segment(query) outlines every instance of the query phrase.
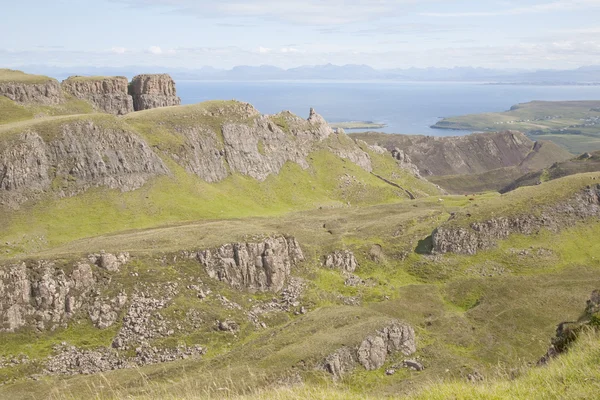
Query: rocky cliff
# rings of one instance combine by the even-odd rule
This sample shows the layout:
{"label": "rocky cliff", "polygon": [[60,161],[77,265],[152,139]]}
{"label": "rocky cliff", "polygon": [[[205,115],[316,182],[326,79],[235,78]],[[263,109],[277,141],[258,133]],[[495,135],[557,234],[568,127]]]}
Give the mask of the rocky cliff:
{"label": "rocky cliff", "polygon": [[62,91],[59,83],[54,79],[42,76],[30,75],[17,71],[4,69],[0,69],[0,96],[4,96],[18,103],[27,104],[52,105],[57,105],[64,101]]}
{"label": "rocky cliff", "polygon": [[181,104],[181,100],[176,94],[175,81],[167,74],[143,74],[134,77],[129,87],[129,92],[133,98],[133,103],[135,111],[145,110],[160,107],[173,106]]}
{"label": "rocky cliff", "polygon": [[200,251],[192,254],[205,268],[210,277],[225,282],[238,289],[244,288],[253,291],[269,291],[278,292],[283,288],[293,266],[304,260],[304,256],[298,242],[293,238],[289,237],[277,236],[253,243],[236,243],[226,244],[216,249]]}
{"label": "rocky cliff", "polygon": [[[34,121],[20,128],[7,129],[0,152],[0,201],[10,205],[17,205],[44,192],[54,192],[63,197],[75,195],[89,188],[101,186],[127,191],[139,188],[151,178],[171,173],[162,158],[166,157],[208,182],[220,182],[235,172],[263,181],[270,175],[277,174],[287,162],[294,162],[307,170],[309,154],[320,149],[325,149],[358,165],[368,171],[372,170],[370,156],[344,134],[335,134],[326,123],[314,119],[323,118],[314,113],[309,121],[289,113],[284,113],[273,116],[260,115],[250,104],[230,102],[218,106],[206,105],[184,106],[163,114],[164,109],[130,114],[125,122],[106,115],[79,117],[58,117],[49,121]],[[178,143],[177,147],[149,146],[147,132],[134,129],[141,124],[151,131],[160,128],[166,138],[173,135]]]}
{"label": "rocky cliff", "polygon": [[122,127],[106,124],[103,119],[94,118],[84,120],[76,119],[63,122],[57,125],[37,124],[6,138],[0,152],[0,200],[5,204],[13,205],[21,203],[44,192],[53,191],[62,196],[72,196],[89,188],[101,186],[128,191],[139,188],[152,177],[169,173],[163,162],[154,152],[148,144],[133,132]]}
{"label": "rocky cliff", "polygon": [[[473,134],[464,136],[446,137],[402,135],[389,135],[376,133],[350,135],[359,138],[370,144],[374,144],[384,147],[390,152],[394,151],[401,156],[398,160],[415,164],[423,176],[430,176],[472,174],[477,174],[500,168],[518,166],[528,170],[530,164],[541,162],[534,157],[541,152],[542,147],[536,144],[520,132],[508,131],[495,133]],[[548,166],[557,161],[564,161],[572,156],[566,151],[553,144],[548,143],[543,150],[545,154],[552,154],[545,162],[541,161],[542,165]]]}
{"label": "rocky cliff", "polygon": [[446,253],[475,254],[479,251],[494,247],[498,240],[505,239],[510,235],[516,233],[529,235],[538,232],[544,228],[550,229],[555,231],[561,228],[570,226],[581,220],[600,218],[600,185],[590,186],[568,198],[557,203],[543,207],[539,212],[521,213],[510,216],[501,216],[482,221],[473,222],[464,227],[459,221],[451,221],[450,225],[437,228],[432,234],[433,246],[433,252],[441,254]]}
{"label": "rocky cliff", "polygon": [[61,85],[64,90],[77,98],[88,101],[98,111],[118,115],[122,115],[133,112],[133,99],[128,93],[128,81],[126,77],[85,77],[73,76],[63,81]]}

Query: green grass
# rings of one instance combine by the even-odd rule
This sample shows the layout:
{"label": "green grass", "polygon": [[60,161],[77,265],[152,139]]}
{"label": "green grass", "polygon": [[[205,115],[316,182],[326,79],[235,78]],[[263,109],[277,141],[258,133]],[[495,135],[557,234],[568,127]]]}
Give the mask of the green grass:
{"label": "green grass", "polygon": [[538,215],[544,208],[558,203],[567,199],[587,186],[598,184],[600,173],[587,173],[569,176],[546,182],[540,185],[524,187],[501,195],[488,198],[474,198],[471,205],[458,213],[454,219],[448,222],[445,226],[467,226],[476,221],[484,221],[496,217],[507,217],[521,215]]}
{"label": "green grass", "polygon": [[5,124],[13,122],[21,121],[30,119],[34,117],[34,113],[27,108],[23,106],[19,105],[11,100],[3,96],[0,96],[0,124]]}
{"label": "green grass", "polygon": [[8,82],[11,83],[17,83],[34,84],[45,83],[54,79],[46,76],[38,75],[27,74],[21,71],[8,69],[0,69],[0,83]]}
{"label": "green grass", "polygon": [[526,133],[534,140],[549,140],[565,147],[571,152],[576,153],[593,150],[600,150],[600,125],[598,121],[594,122],[592,126],[583,126],[590,123],[581,120],[586,119],[594,119],[600,117],[600,101],[564,101],[556,102],[534,101],[529,103],[519,104],[504,112],[476,114],[446,118],[436,123],[433,127],[443,129],[460,129],[478,131],[518,130]]}

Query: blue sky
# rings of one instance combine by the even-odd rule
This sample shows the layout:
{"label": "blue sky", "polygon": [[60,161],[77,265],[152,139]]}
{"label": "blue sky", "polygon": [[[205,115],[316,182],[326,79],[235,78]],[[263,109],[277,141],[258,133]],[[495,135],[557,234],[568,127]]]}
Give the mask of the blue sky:
{"label": "blue sky", "polygon": [[569,68],[600,64],[600,0],[477,0],[258,0],[252,1],[208,0],[17,0],[1,0],[0,49],[0,66],[13,67],[35,64],[62,66],[89,66],[118,67],[132,65],[196,68],[207,66],[230,68],[236,65],[274,65],[287,68],[301,65],[324,64],[367,64],[377,68],[480,66],[494,68]]}

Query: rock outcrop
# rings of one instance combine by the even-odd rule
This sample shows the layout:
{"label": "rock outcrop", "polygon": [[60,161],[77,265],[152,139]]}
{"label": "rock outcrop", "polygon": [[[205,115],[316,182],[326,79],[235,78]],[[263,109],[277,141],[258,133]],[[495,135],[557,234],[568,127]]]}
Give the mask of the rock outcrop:
{"label": "rock outcrop", "polygon": [[133,98],[133,104],[135,111],[150,109],[160,107],[175,106],[181,104],[181,99],[177,97],[175,83],[171,77],[167,74],[143,74],[134,77],[129,87],[129,92]]}
{"label": "rock outcrop", "polygon": [[33,196],[52,189],[62,196],[71,196],[92,187],[103,186],[124,191],[129,191],[139,188],[150,179],[157,176],[168,174],[168,170],[162,161],[140,137],[129,131],[116,127],[102,125],[92,120],[75,120],[61,125],[55,135],[49,136],[49,128],[42,124],[33,126],[12,139],[8,145],[0,149],[0,201],[10,204],[19,204]]}
{"label": "rock outcrop", "polygon": [[358,263],[354,255],[351,251],[347,250],[339,250],[330,254],[325,257],[324,266],[331,269],[335,269],[350,273],[355,271],[358,266]]}
{"label": "rock outcrop", "polygon": [[538,361],[538,365],[545,365],[552,359],[565,352],[577,339],[579,335],[589,329],[600,329],[600,290],[594,290],[586,303],[586,307],[583,314],[578,321],[568,322],[563,322],[558,325],[556,331],[556,336],[551,340],[551,344],[546,354]]}
{"label": "rock outcrop", "polygon": [[24,262],[3,267],[0,271],[0,331],[12,332],[24,326],[34,327],[40,330],[51,329],[64,324],[82,307],[95,285],[96,281],[90,265],[85,263],[77,263],[70,274],[65,273],[63,269],[58,269],[53,262],[45,261],[40,261],[28,264]]}
{"label": "rock outcrop", "polygon": [[268,238],[260,242],[230,243],[216,249],[200,251],[192,254],[205,268],[211,278],[226,282],[235,288],[253,291],[269,291],[278,292],[283,288],[292,267],[305,259],[297,241],[291,237],[277,236]]}
{"label": "rock outcrop", "polygon": [[128,93],[128,81],[126,77],[85,77],[73,76],[63,81],[61,85],[64,90],[77,98],[87,101],[92,104],[97,111],[118,115],[123,115],[134,111],[132,98]]}
{"label": "rock outcrop", "polygon": [[432,235],[432,252],[440,254],[446,253],[475,254],[479,251],[494,247],[498,240],[505,239],[511,234],[516,233],[529,235],[538,232],[544,227],[555,231],[563,227],[571,226],[579,220],[594,218],[600,218],[600,185],[587,187],[570,198],[557,204],[547,206],[538,214],[524,214],[512,216],[493,218],[485,221],[471,222],[468,227],[451,225],[437,228]]}
{"label": "rock outcrop", "polygon": [[412,135],[387,135],[378,133],[358,134],[351,134],[352,137],[359,138],[372,145],[378,145],[387,149],[402,163],[415,165],[422,176],[432,176],[478,174],[505,167],[519,167],[522,171],[535,170],[549,166],[554,162],[567,160],[572,157],[567,151],[551,143],[545,142],[533,142],[522,133],[514,131],[499,132],[449,137],[422,136]]}
{"label": "rock outcrop", "polygon": [[409,325],[398,321],[394,321],[387,326],[371,335],[367,336],[357,347],[342,347],[327,357],[323,363],[322,368],[331,374],[337,379],[350,372],[355,369],[357,365],[361,365],[368,370],[374,370],[383,366],[388,356],[399,352],[406,356],[410,355],[416,352],[416,339],[414,329]]}
{"label": "rock outcrop", "polygon": [[[232,174],[239,173],[261,181],[280,172],[286,163],[292,162],[308,170],[310,154],[318,150],[325,150],[358,165],[367,171],[372,169],[370,156],[345,134],[337,134],[313,111],[310,121],[286,112],[273,116],[262,115],[249,104],[231,101],[213,105],[183,106],[163,115],[156,122],[148,115],[132,113],[124,118],[101,115],[62,117],[32,121],[22,128],[15,128],[0,137],[0,204],[17,207],[22,203],[48,192],[59,197],[73,196],[93,187],[105,187],[127,191],[138,189],[154,177],[171,174],[162,159],[167,156],[191,173],[208,182],[220,182]],[[158,143],[150,146],[142,134],[133,129],[141,123],[151,132],[158,131],[168,137],[176,138],[177,145]]]}
{"label": "rock outcrop", "polygon": [[35,104],[47,106],[56,105],[62,103],[64,99],[60,85],[57,80],[47,77],[26,74],[20,71],[4,69],[0,69],[0,95],[21,104]]}

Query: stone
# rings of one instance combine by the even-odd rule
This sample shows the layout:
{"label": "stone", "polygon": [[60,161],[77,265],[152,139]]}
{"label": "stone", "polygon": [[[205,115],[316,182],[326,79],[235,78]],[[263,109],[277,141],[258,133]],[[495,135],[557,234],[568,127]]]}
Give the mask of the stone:
{"label": "stone", "polygon": [[387,355],[387,345],[381,336],[367,336],[360,345],[357,352],[358,361],[366,370],[374,370],[380,368],[385,362]]}
{"label": "stone", "polygon": [[102,186],[123,191],[130,191],[139,188],[152,178],[170,173],[161,159],[141,137],[131,131],[97,124],[92,120],[78,120],[63,122],[58,133],[50,139],[45,135],[43,127],[32,126],[21,133],[15,135],[9,144],[0,148],[0,169],[3,173],[0,182],[0,201],[16,205],[53,190],[53,182],[64,181],[57,196],[65,197],[76,195],[89,188]]}
{"label": "stone", "polygon": [[96,283],[92,270],[89,264],[77,262],[69,276],[61,269],[56,269],[55,264],[49,261],[41,260],[26,264],[26,262],[0,267],[0,331],[12,332],[24,326],[39,329],[52,329],[69,321],[76,312],[83,307]]}
{"label": "stone", "polygon": [[423,365],[419,362],[411,359],[412,360],[404,360],[402,364],[403,364],[404,367],[417,371],[422,371],[425,369]]}
{"label": "stone", "polygon": [[181,104],[181,99],[177,97],[175,83],[171,77],[167,74],[143,74],[134,77],[129,87],[129,92],[133,98],[133,104],[135,111],[145,110],[160,107],[175,106]]}
{"label": "stone", "polygon": [[355,352],[353,349],[347,347],[343,347],[338,350],[330,355],[325,359],[324,365],[324,369],[332,375],[336,379],[338,379],[350,372],[354,370],[356,362],[357,362]]}
{"label": "stone", "polygon": [[95,110],[102,112],[118,115],[124,115],[134,111],[132,98],[128,93],[128,81],[126,77],[119,76],[113,77],[86,77],[72,76],[62,82],[61,86],[63,90],[77,98],[84,100],[92,104]]}
{"label": "stone", "polygon": [[[467,226],[440,226],[432,234],[432,253],[437,254],[452,253],[473,255],[479,251],[494,248],[498,240],[505,239],[513,233],[529,235],[534,234],[545,228],[553,231],[557,231],[562,228],[571,226],[579,220],[586,219],[600,218],[600,184],[582,190],[571,197],[556,204],[545,206],[535,214],[526,214],[507,217],[499,217],[482,221],[472,222]],[[452,223],[457,220],[455,215]],[[470,218],[469,214],[463,218]]]}
{"label": "stone", "polygon": [[48,78],[47,81],[39,83],[17,82],[0,82],[0,96],[4,96],[18,103],[27,104],[37,104],[47,106],[57,105],[63,103],[64,99],[60,85],[55,79]]}
{"label": "stone", "polygon": [[380,263],[385,261],[385,257],[382,246],[378,244],[373,244],[375,245],[372,245],[369,251],[369,258],[373,261],[379,263]]}
{"label": "stone", "polygon": [[331,269],[337,269],[342,271],[351,273],[355,271],[358,267],[358,263],[354,255],[351,251],[347,250],[338,250],[326,256],[324,263],[324,266]]}
{"label": "stone", "polygon": [[282,290],[292,268],[305,259],[298,242],[292,237],[277,236],[268,238],[260,242],[231,243],[223,245],[217,249],[207,250],[197,252],[196,258],[205,268],[211,278],[226,282],[233,287],[253,291],[269,291],[278,292]]}
{"label": "stone", "polygon": [[357,365],[361,365],[368,370],[374,370],[382,367],[385,363],[388,356],[400,352],[405,355],[412,355],[416,350],[416,339],[413,327],[399,321],[392,321],[381,329],[368,336],[356,347],[343,347],[328,356],[319,368],[323,369],[333,375],[334,379],[338,379],[344,375],[352,371]]}

